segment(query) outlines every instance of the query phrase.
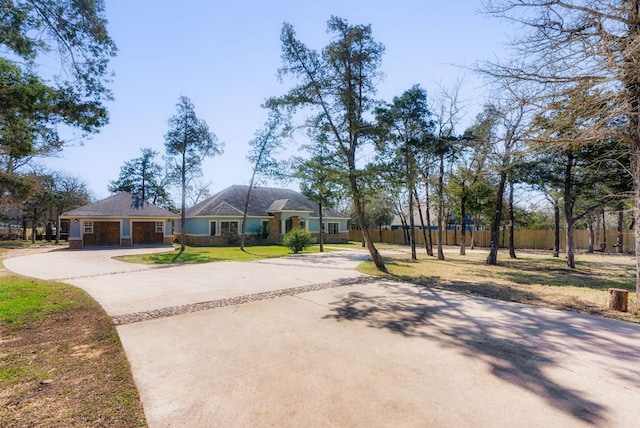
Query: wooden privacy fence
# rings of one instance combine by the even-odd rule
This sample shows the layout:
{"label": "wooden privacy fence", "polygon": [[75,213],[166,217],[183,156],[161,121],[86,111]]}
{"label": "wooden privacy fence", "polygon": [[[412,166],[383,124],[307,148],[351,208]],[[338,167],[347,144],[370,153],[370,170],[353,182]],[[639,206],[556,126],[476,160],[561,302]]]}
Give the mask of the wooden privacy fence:
{"label": "wooden privacy fence", "polygon": [[[519,249],[531,249],[552,250],[554,245],[554,230],[527,230],[515,230],[515,247]],[[406,244],[405,235],[402,230],[370,230],[373,241],[401,245]],[[618,234],[616,230],[606,230],[606,241],[600,232],[600,238],[595,241],[594,249],[598,249],[606,242],[606,251],[614,251]],[[589,230],[574,230],[574,242],[576,250],[587,250],[589,246]],[[635,253],[635,239],[633,230],[623,230],[623,253]],[[475,247],[490,247],[490,231],[474,231]],[[461,236],[459,231],[446,231],[443,235],[444,245],[460,245]],[[360,241],[362,237],[360,230],[349,230],[348,237],[350,241]],[[500,247],[508,247],[508,231],[500,232]],[[415,230],[416,242],[419,246],[424,244],[423,231]],[[565,231],[560,231],[560,249],[566,249],[566,240]],[[466,232],[466,244],[469,246],[471,241],[471,232]],[[432,231],[433,243],[437,242],[437,231]]]}

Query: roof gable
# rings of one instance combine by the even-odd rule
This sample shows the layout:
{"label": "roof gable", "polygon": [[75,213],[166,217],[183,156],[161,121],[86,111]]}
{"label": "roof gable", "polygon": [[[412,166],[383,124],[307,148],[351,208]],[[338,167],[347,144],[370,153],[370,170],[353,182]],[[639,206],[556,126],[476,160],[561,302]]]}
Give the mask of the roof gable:
{"label": "roof gable", "polygon": [[[275,212],[292,211],[309,212],[312,217],[318,217],[318,204],[310,201],[302,194],[293,190],[287,189],[263,187],[252,187],[247,215],[254,217],[262,217],[270,215]],[[246,197],[249,186],[239,185],[232,185],[207,199],[186,210],[186,217],[227,216],[239,216],[243,214]],[[332,209],[325,209],[324,212],[327,217],[346,218],[344,214]]]}
{"label": "roof gable", "polygon": [[142,217],[171,218],[176,217],[176,214],[156,206],[147,202],[141,201],[138,198],[127,192],[120,192],[101,200],[63,213],[61,217]]}

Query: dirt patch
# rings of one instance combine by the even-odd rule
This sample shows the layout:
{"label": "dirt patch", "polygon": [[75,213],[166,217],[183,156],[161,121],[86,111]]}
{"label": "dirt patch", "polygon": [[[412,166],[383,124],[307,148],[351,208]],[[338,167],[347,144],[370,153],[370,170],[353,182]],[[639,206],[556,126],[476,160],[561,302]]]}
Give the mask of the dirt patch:
{"label": "dirt patch", "polygon": [[[0,419],[2,427],[125,427],[146,426],[143,410],[127,359],[112,321],[100,306],[87,295],[79,293],[77,307],[50,314],[40,321],[17,327],[1,325],[0,342]],[[0,254],[0,258],[50,251],[61,246],[43,246],[34,248],[9,249]],[[0,273],[0,280],[9,278],[12,274],[4,269]]]}

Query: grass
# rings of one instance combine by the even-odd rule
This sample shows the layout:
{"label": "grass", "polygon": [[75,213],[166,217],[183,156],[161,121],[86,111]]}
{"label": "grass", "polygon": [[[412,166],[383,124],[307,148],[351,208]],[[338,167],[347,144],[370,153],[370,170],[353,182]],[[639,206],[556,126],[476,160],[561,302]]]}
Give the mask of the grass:
{"label": "grass", "polygon": [[[607,255],[577,255],[575,269],[567,268],[565,259],[542,255],[521,253],[517,259],[510,259],[507,254],[500,254],[498,266],[487,266],[485,262],[486,252],[480,251],[463,256],[448,251],[444,261],[421,254],[418,261],[411,261],[406,254],[385,258],[388,274],[379,273],[372,262],[366,262],[357,267],[361,272],[419,284],[426,287],[435,287],[456,292],[502,300],[543,306],[615,318],[640,323],[640,310],[635,302],[635,258],[627,256]],[[629,311],[625,313],[607,310],[607,288],[619,288],[629,290]]]}
{"label": "grass", "polygon": [[146,426],[144,414],[130,368],[112,321],[99,305],[80,289],[66,284],[44,281],[37,281],[0,271],[0,341],[2,345],[0,356],[0,418],[2,427],[46,426],[83,427],[87,426],[120,427]]}
{"label": "grass", "polygon": [[[135,263],[158,264],[184,263],[188,264],[197,263],[204,263],[224,261],[249,261],[261,259],[276,258],[292,255],[291,251],[286,247],[278,245],[265,245],[263,246],[257,246],[245,247],[245,251],[241,251],[239,247],[193,247],[187,246],[183,254],[176,260],[174,260],[176,253],[170,252],[121,256],[115,257],[115,259],[126,262]],[[319,249],[318,245],[314,245],[301,252],[301,254],[317,253]]]}
{"label": "grass", "polygon": [[0,283],[0,325],[7,326],[17,326],[40,321],[43,317],[79,307],[86,304],[86,296],[78,289],[59,283],[40,282],[16,276],[4,278]]}

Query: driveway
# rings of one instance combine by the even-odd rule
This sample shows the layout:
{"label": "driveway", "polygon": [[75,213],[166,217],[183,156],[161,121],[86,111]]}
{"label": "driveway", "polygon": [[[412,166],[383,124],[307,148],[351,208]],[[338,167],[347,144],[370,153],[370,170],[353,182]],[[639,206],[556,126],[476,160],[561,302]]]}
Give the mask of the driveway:
{"label": "driveway", "polygon": [[[362,276],[352,268],[367,255],[358,251],[294,257],[247,263],[218,263],[160,268],[119,263],[109,258],[126,250],[62,251],[4,260],[7,269],[32,276],[45,275],[82,287],[95,297],[114,318],[144,404],[150,427],[273,426],[408,426],[469,427],[558,426],[633,426],[637,424],[640,384],[640,326],[632,324],[546,309],[465,296]],[[46,272],[33,266],[47,266]]]}

